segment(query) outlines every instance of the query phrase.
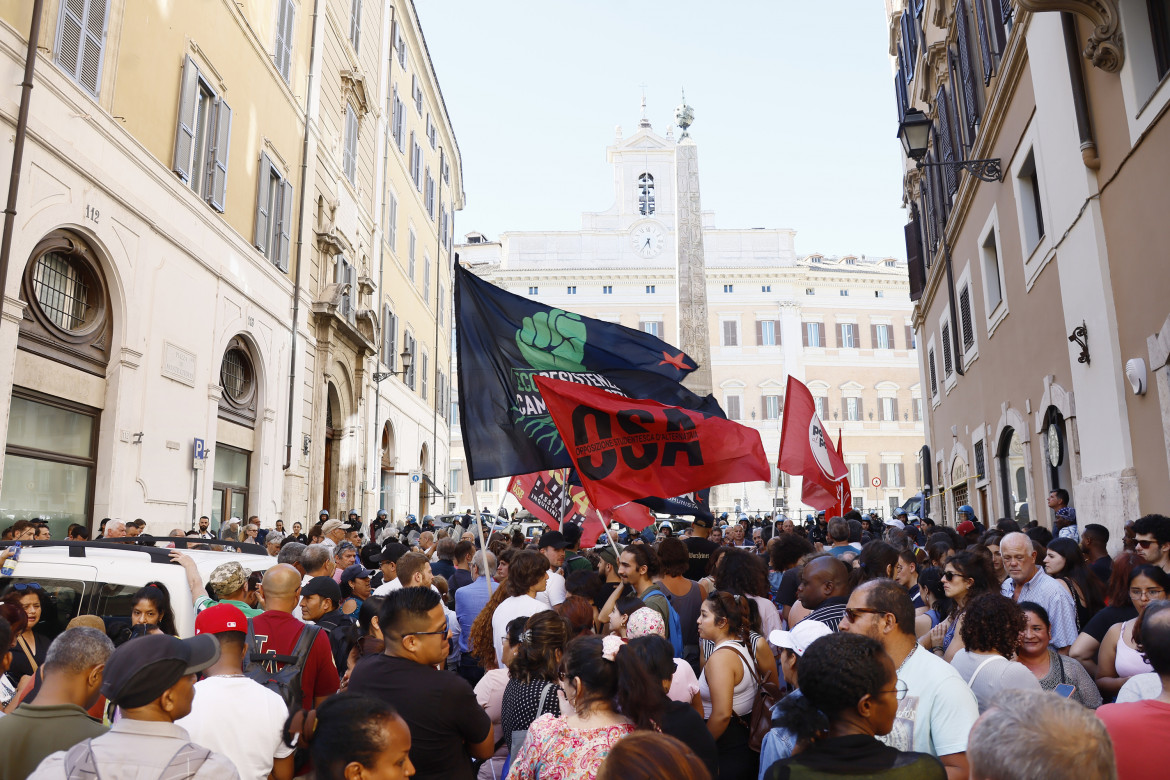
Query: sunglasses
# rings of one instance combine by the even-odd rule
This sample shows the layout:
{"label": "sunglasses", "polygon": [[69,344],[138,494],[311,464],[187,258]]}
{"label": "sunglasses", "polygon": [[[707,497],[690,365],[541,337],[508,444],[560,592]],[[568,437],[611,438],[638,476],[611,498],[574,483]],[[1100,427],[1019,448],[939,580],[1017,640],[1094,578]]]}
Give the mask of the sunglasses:
{"label": "sunglasses", "polygon": [[963,579],[962,575],[957,572],[948,571],[941,574],[942,578],[949,582],[956,578]]}
{"label": "sunglasses", "polygon": [[879,615],[886,614],[893,614],[887,611],[869,608],[846,608],[845,613],[851,623],[856,622],[861,614],[875,614]]}
{"label": "sunglasses", "polygon": [[1153,546],[1157,544],[1157,540],[1135,540],[1136,546],[1143,549]]}

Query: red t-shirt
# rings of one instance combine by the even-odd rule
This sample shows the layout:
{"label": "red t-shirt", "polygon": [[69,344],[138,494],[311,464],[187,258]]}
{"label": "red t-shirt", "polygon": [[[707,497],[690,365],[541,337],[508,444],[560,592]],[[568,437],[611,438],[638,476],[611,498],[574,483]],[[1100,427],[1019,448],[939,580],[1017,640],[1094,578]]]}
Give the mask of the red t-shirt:
{"label": "red t-shirt", "polygon": [[1166,777],[1166,756],[1150,742],[1154,735],[1164,735],[1170,733],[1170,704],[1154,700],[1146,700],[1138,702],[1104,705],[1096,710],[1096,714],[1104,724],[1112,739],[1119,780],[1159,780]]}
{"label": "red t-shirt", "polygon": [[[302,705],[305,710],[313,708],[315,698],[328,696],[337,692],[340,684],[339,675],[332,655],[327,632],[321,629],[314,641],[301,676],[302,692]],[[268,610],[252,619],[253,630],[262,651],[286,655],[292,655],[301,631],[306,625],[288,613],[275,610]]]}

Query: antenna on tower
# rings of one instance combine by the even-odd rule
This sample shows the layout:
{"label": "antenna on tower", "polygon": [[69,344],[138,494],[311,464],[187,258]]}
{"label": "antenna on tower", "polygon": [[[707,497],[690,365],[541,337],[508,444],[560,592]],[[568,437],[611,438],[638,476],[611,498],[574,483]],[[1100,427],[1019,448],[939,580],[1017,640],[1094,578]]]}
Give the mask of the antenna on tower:
{"label": "antenna on tower", "polygon": [[642,91],[641,104],[641,115],[639,123],[639,128],[651,128],[651,125],[647,117],[646,84],[641,84],[640,87]]}

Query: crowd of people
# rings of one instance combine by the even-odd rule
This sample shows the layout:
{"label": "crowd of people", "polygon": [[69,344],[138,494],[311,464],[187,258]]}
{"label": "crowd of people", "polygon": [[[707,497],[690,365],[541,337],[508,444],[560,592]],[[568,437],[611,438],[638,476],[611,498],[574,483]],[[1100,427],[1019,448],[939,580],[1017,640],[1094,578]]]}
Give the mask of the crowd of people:
{"label": "crowd of people", "polygon": [[[51,596],[36,581],[14,581],[0,599],[4,715],[0,720],[0,779],[32,777],[395,778],[511,780],[651,778],[779,780],[813,777],[1004,780],[1077,777],[1160,778],[1164,769],[1147,739],[1170,722],[1170,518],[1152,514],[1126,524],[1118,555],[1109,556],[1109,531],[1099,524],[1078,525],[1065,497],[1055,493],[1056,531],[1003,519],[989,529],[965,506],[954,529],[898,512],[889,521],[855,512],[797,523],[768,517],[704,518],[603,535],[596,546],[583,546],[581,528],[570,523],[528,541],[520,532],[483,534],[472,514],[447,529],[409,518],[405,525],[323,517],[307,531],[261,528],[257,518],[189,532],[213,548],[225,537],[262,544],[276,561],[261,574],[231,560],[216,567],[205,585],[191,558],[179,548],[170,553],[190,582],[191,603],[177,603],[161,583],[148,583],[130,598],[130,629],[114,632],[94,615],[78,615],[55,637],[40,629]],[[177,610],[194,611],[195,636],[176,637]],[[13,539],[37,539],[38,525],[10,529]],[[121,538],[130,524],[103,526],[103,538]]]}

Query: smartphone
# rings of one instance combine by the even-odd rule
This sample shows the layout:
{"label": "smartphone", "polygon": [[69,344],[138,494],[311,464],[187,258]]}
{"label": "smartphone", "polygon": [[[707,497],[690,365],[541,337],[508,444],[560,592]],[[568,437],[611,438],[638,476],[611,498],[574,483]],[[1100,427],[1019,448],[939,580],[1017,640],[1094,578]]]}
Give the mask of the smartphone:
{"label": "smartphone", "polygon": [[1058,684],[1054,689],[1056,694],[1065,698],[1070,698],[1076,690],[1075,686],[1071,684]]}

